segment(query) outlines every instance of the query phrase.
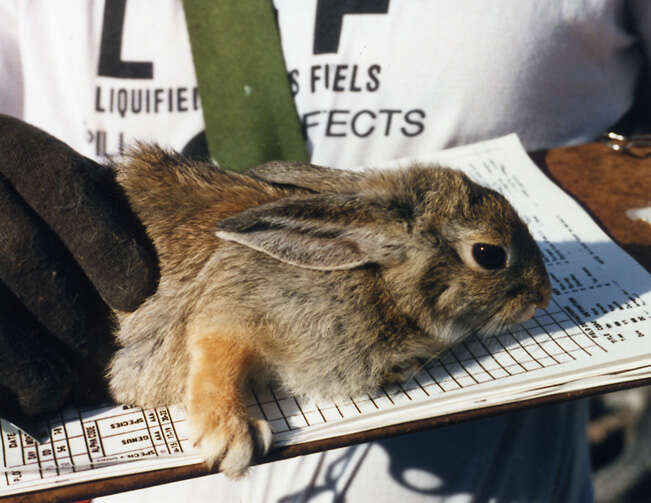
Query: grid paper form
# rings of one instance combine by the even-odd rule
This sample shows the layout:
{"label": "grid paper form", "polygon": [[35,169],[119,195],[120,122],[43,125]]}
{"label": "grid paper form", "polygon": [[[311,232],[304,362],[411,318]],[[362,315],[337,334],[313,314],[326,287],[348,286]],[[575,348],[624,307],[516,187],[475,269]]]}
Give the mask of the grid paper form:
{"label": "grid paper form", "polygon": [[[279,444],[292,444],[312,427],[353,420],[372,412],[378,412],[392,408],[406,407],[419,402],[428,403],[450,392],[458,392],[477,386],[503,382],[507,383],[514,377],[526,374],[535,375],[543,369],[563,375],[566,367],[576,367],[591,360],[601,361],[608,358],[609,348],[608,336],[592,336],[576,324],[555,300],[547,309],[538,311],[535,317],[523,324],[514,326],[499,335],[486,338],[473,335],[425,366],[409,380],[380,388],[376,392],[333,402],[317,402],[288,395],[281,390],[269,386],[254,388],[247,403],[251,416],[268,420]],[[651,336],[648,314],[629,317],[631,325],[639,324]]]}
{"label": "grid paper form", "polygon": [[[542,251],[554,293],[550,305],[524,324],[514,325],[500,335],[483,338],[472,336],[423,367],[411,378],[367,394],[330,402],[319,402],[291,395],[270,385],[255,385],[245,399],[251,416],[268,420],[277,446],[306,442],[430,417],[651,376],[651,281],[647,272],[620,250],[569,197],[551,183],[530,161],[514,136],[444,152],[426,161],[437,161],[464,170],[474,179],[504,193],[527,222]],[[180,407],[145,409],[122,406],[91,410],[65,410],[42,427],[50,432],[48,441],[39,444],[3,419],[1,442],[4,477],[0,477],[0,495],[93,479],[199,462],[201,458],[188,441],[185,411]],[[396,161],[392,166],[408,162]]]}
{"label": "grid paper form", "polygon": [[185,428],[185,413],[182,407],[168,407],[151,409],[123,406],[117,407],[111,406],[100,409],[69,408],[49,419],[44,425],[50,433],[47,441],[39,443],[6,421],[2,420],[1,444],[5,469],[3,483],[8,487],[22,485],[113,465],[121,462],[151,457],[165,457],[176,456],[192,450]]}

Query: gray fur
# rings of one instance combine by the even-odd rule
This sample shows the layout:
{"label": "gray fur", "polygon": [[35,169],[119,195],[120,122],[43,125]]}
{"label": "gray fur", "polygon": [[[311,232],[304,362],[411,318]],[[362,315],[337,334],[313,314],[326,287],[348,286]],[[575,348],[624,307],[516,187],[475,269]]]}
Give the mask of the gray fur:
{"label": "gray fur", "polygon": [[[121,346],[109,369],[112,392],[118,401],[150,406],[184,402],[189,360],[185,343],[189,332],[204,327],[243,326],[242,342],[256,348],[260,364],[250,370],[253,378],[273,375],[291,392],[332,398],[374,389],[395,374],[395,368],[410,368],[417,357],[433,358],[473,330],[495,331],[515,321],[530,304],[546,305],[551,291],[540,253],[522,221],[503,197],[474,183],[456,171],[430,166],[413,166],[401,171],[352,173],[304,165],[274,163],[252,172],[254,176],[223,172],[210,164],[198,164],[152,147],[140,147],[126,163],[116,166],[119,180],[158,250],[162,276],[158,291],[133,313],[118,313],[120,328],[116,336]],[[486,271],[465,264],[460,249],[475,239],[500,243],[515,257],[506,270]]]}

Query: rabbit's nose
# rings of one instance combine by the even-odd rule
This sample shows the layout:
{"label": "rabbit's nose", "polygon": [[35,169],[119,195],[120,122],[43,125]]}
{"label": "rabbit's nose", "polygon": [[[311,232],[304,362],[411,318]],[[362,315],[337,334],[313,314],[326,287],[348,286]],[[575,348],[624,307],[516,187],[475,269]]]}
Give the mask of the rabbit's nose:
{"label": "rabbit's nose", "polygon": [[540,300],[539,301],[535,306],[541,309],[542,309],[546,308],[549,304],[551,299],[551,287],[548,284],[544,290]]}
{"label": "rabbit's nose", "polygon": [[551,294],[552,294],[550,281],[548,276],[544,275],[542,279],[538,283],[534,283],[529,290],[529,297],[526,299],[533,304],[537,308],[544,309],[549,305],[551,298]]}

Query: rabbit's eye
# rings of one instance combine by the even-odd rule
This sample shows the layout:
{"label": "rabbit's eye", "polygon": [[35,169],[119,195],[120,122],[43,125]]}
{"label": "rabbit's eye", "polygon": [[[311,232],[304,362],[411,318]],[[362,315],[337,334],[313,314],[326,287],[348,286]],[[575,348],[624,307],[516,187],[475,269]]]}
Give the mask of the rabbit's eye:
{"label": "rabbit's eye", "polygon": [[477,264],[486,269],[493,270],[505,268],[506,260],[506,251],[500,246],[483,243],[475,243],[472,248],[472,255]]}

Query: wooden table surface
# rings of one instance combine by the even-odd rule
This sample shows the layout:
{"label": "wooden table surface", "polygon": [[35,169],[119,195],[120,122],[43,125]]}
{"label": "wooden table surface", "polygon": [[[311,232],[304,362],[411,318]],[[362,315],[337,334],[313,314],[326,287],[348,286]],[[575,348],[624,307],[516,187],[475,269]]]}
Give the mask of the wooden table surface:
{"label": "wooden table surface", "polygon": [[[649,271],[651,271],[651,225],[643,221],[633,221],[627,215],[627,210],[651,206],[651,159],[638,159],[611,150],[602,143],[590,143],[578,146],[561,148],[531,154],[534,161],[548,176],[577,200],[609,235]],[[264,461],[270,461],[411,432],[485,416],[543,404],[577,398],[575,394],[566,393],[548,397],[472,411],[412,422],[304,444],[273,449]],[[133,475],[123,476],[8,497],[6,501],[31,503],[72,501],[175,481],[208,474],[208,470],[200,464]],[[650,383],[649,378],[634,383],[590,389],[589,395]]]}

